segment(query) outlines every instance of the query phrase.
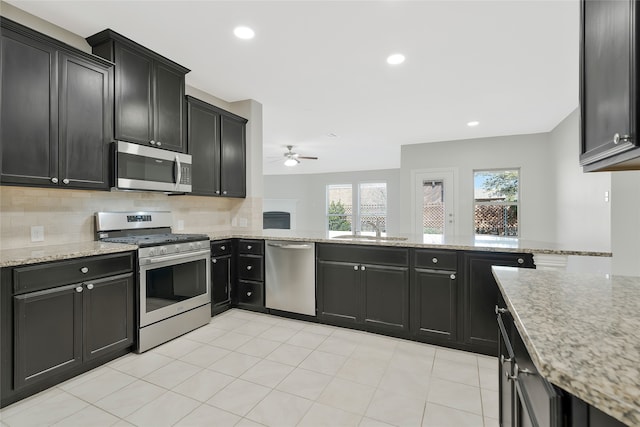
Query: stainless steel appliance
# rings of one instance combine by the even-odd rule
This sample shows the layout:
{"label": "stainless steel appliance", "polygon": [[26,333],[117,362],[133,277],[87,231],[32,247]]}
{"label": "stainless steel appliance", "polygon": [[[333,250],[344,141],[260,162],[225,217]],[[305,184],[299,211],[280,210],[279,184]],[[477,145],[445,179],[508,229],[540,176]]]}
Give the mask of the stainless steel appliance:
{"label": "stainless steel appliance", "polygon": [[266,264],[265,271],[265,306],[268,308],[313,316],[316,315],[315,280],[315,244],[306,242],[280,241],[266,241],[265,260]]}
{"label": "stainless steel appliance", "polygon": [[191,155],[134,144],[122,141],[117,141],[115,158],[116,168],[116,178],[115,185],[118,189],[133,190],[150,190],[168,192],[176,192],[187,193],[192,191],[191,178],[191,166],[192,160]]}
{"label": "stainless steel appliance", "polygon": [[200,234],[175,234],[171,232],[172,216],[170,212],[99,212],[95,215],[97,239],[103,241],[138,245],[138,290],[138,329],[137,352],[143,352],[208,323],[211,315],[210,264],[210,244],[208,236]]}

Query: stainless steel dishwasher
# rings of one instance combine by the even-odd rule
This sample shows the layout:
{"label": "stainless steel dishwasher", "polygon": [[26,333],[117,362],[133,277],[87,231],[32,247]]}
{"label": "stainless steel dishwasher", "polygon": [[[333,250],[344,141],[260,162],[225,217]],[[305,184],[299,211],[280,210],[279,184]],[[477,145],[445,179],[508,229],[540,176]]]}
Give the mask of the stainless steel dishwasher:
{"label": "stainless steel dishwasher", "polygon": [[265,256],[265,276],[265,306],[272,309],[314,316],[316,315],[315,281],[315,244],[311,242],[273,241],[266,241]]}

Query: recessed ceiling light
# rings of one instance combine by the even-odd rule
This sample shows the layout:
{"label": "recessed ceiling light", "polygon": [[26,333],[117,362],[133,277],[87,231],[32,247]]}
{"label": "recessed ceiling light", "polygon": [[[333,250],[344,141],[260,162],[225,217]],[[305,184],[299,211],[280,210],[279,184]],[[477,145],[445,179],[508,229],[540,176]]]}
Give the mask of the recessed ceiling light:
{"label": "recessed ceiling light", "polygon": [[387,58],[387,63],[391,65],[397,65],[403,63],[405,60],[405,56],[401,54],[397,53],[398,54],[393,54],[388,57]]}
{"label": "recessed ceiling light", "polygon": [[239,26],[234,29],[234,35],[239,38],[242,39],[250,39],[254,38],[255,34],[254,30],[248,27],[244,26]]}
{"label": "recessed ceiling light", "polygon": [[337,134],[333,133],[328,133],[327,136],[331,138],[337,138],[338,136]]}
{"label": "recessed ceiling light", "polygon": [[478,121],[469,121],[467,124],[467,126],[472,127],[478,126],[480,122]]}

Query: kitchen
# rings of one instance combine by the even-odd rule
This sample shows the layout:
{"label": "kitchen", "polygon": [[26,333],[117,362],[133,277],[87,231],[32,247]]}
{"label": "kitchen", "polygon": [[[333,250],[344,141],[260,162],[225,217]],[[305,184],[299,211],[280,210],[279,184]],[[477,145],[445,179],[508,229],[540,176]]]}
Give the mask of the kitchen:
{"label": "kitchen", "polygon": [[[611,268],[614,273],[637,275],[637,208],[638,204],[637,177],[635,172],[583,174],[576,161],[575,148],[578,142],[578,113],[567,111],[566,119],[545,133],[512,138],[521,140],[519,145],[538,148],[535,153],[525,151],[513,153],[499,145],[507,143],[508,136],[459,143],[470,158],[481,156],[470,147],[475,142],[496,146],[492,150],[515,156],[500,159],[512,166],[521,157],[530,158],[531,164],[522,166],[523,186],[522,219],[523,239],[558,242],[571,249],[607,250],[609,246],[614,254]],[[234,229],[240,234],[260,224],[262,213],[262,199],[294,198],[267,193],[284,186],[269,184],[278,177],[267,174],[263,185],[262,168],[262,122],[261,105],[254,100],[228,103],[193,88],[187,88],[187,94],[210,102],[247,119],[247,195],[246,199],[210,198],[191,196],[169,197],[163,194],[151,193],[93,192],[79,190],[55,190],[2,186],[2,249],[28,247],[36,250],[53,242],[61,244],[94,240],[93,215],[108,206],[110,211],[171,210],[174,216],[173,230],[182,233],[214,233]],[[397,176],[398,190],[394,196],[401,206],[410,205],[410,170],[442,166],[428,144],[403,146],[399,170],[390,173]],[[48,30],[58,34],[61,30],[27,15],[12,5],[3,3],[3,15],[43,31]],[[472,199],[460,185],[459,222],[463,236],[472,222],[463,216],[468,210],[463,203]],[[32,243],[31,228],[34,224],[44,226],[45,239],[43,243]],[[411,225],[411,220],[401,216],[409,214],[409,209],[392,214],[398,215],[397,224]],[[410,161],[421,157],[433,159],[433,165],[422,161],[418,167]],[[450,157],[456,150],[443,148],[442,158]],[[527,183],[527,173],[540,181],[540,189],[530,179]],[[505,163],[492,165],[485,162],[479,167],[504,167]],[[605,191],[611,191],[611,202],[604,202]],[[81,37],[71,38],[70,44],[85,42]],[[549,159],[553,159],[554,173],[549,173]],[[545,170],[545,175],[539,178],[534,174],[539,170]],[[393,233],[408,233],[399,226]],[[540,212],[534,209],[543,205],[549,207]],[[460,177],[464,176],[463,163],[460,163]],[[577,208],[580,213],[580,222],[575,219]],[[557,194],[550,194],[551,187]]]}

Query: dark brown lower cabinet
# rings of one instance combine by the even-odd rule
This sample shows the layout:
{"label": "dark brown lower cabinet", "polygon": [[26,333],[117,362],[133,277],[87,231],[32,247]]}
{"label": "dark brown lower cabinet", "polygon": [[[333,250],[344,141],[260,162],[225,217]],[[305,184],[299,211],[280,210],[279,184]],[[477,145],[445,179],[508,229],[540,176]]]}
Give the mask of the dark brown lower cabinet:
{"label": "dark brown lower cabinet", "polygon": [[319,321],[331,324],[393,335],[406,336],[409,328],[409,250],[405,248],[375,247],[327,244],[316,244],[317,263],[316,294]]}
{"label": "dark brown lower cabinet", "polygon": [[[133,254],[126,253],[92,257],[20,267],[4,268],[0,272],[2,279],[0,321],[0,351],[1,357],[0,372],[0,407],[7,405],[95,367],[130,351],[134,341],[134,303]],[[120,274],[109,276],[104,271],[120,269]]]}
{"label": "dark brown lower cabinet", "polygon": [[411,288],[411,331],[419,339],[437,343],[441,341],[450,342],[455,342],[457,338],[458,294],[458,283],[456,271],[435,270],[414,268],[412,275]]}
{"label": "dark brown lower cabinet", "polygon": [[535,268],[532,255],[521,253],[464,252],[464,280],[462,309],[463,313],[463,342],[471,351],[496,356],[498,352],[498,330],[495,319],[495,305],[502,305],[502,298],[497,284],[491,270],[492,266],[505,266],[525,268]]}
{"label": "dark brown lower cabinet", "polygon": [[264,240],[240,239],[237,242],[237,252],[238,252],[236,269],[237,279],[237,286],[235,298],[238,307],[261,312],[265,312],[264,293],[264,279],[265,275],[264,268]]}

